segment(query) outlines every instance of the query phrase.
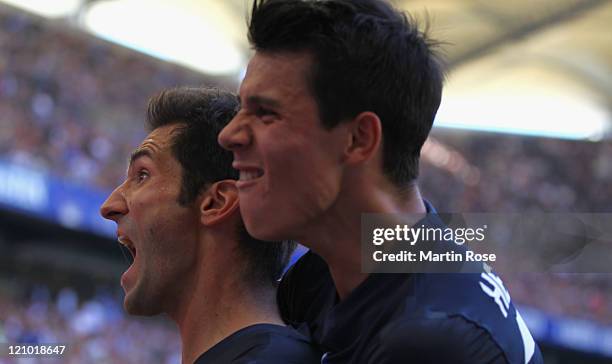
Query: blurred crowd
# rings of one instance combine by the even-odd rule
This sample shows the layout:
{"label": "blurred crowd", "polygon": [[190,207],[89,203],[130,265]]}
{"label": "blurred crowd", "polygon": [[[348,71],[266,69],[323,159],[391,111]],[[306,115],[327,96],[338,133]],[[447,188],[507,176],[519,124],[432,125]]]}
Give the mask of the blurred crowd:
{"label": "blurred crowd", "polygon": [[610,274],[576,274],[566,273],[562,274],[542,273],[515,273],[504,275],[503,279],[515,303],[539,309],[554,317],[569,317],[589,320],[605,325],[612,325],[612,280]]}
{"label": "blurred crowd", "polygon": [[0,294],[0,343],[39,344],[58,344],[66,346],[63,354],[59,356],[43,357],[10,357],[0,354],[0,364],[9,363],[60,363],[64,364],[99,363],[145,363],[172,364],[180,362],[180,340],[176,329],[172,323],[161,318],[147,319],[128,317],[124,312],[117,297],[108,292],[101,291],[88,299],[81,298],[74,289],[66,287],[52,295],[44,285],[33,288],[24,298],[13,295]]}
{"label": "blurred crowd", "polygon": [[594,142],[539,138],[502,134],[434,130],[433,134],[423,148],[420,182],[424,195],[433,202],[440,212],[486,212],[505,213],[528,212],[612,212],[612,191],[609,184],[612,179],[612,141]]}
{"label": "blurred crowd", "polygon": [[56,174],[81,184],[106,188],[113,186],[123,177],[127,157],[143,136],[143,124],[147,99],[159,89],[179,85],[211,85],[216,82],[195,72],[148,57],[90,36],[65,25],[9,9],[4,5],[0,5],[0,158]]}
{"label": "blurred crowd", "polygon": [[[176,85],[215,85],[226,88],[236,87],[180,67],[161,62],[78,32],[66,26],[0,7],[0,159],[48,172],[77,183],[109,190],[123,179],[127,156],[144,135],[143,123],[147,98],[157,90]],[[612,192],[608,183],[612,178],[612,144],[608,142],[580,142],[549,139],[436,130],[423,149],[420,182],[424,195],[442,212],[522,212],[529,211],[612,212]],[[120,307],[120,299],[111,295],[101,295],[84,300],[68,288],[53,296],[41,288],[33,291],[30,297],[18,299],[0,295],[0,342],[71,342],[70,361],[61,362],[156,363],[178,362],[179,343],[174,328],[166,323],[127,318]],[[504,278],[516,302],[541,308],[553,314],[577,316],[612,324],[612,275],[585,275],[518,274]]]}

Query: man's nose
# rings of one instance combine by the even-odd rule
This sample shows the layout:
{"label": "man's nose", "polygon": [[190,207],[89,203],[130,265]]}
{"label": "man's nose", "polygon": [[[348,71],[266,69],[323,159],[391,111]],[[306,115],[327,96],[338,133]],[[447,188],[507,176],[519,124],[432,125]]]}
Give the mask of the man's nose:
{"label": "man's nose", "polygon": [[243,148],[251,143],[252,137],[252,133],[249,126],[247,125],[248,121],[242,116],[238,114],[231,120],[219,134],[218,139],[219,144],[225,149],[231,151],[236,151]]}
{"label": "man's nose", "polygon": [[123,195],[122,186],[118,187],[113,191],[102,205],[100,211],[101,216],[107,219],[112,220],[116,222],[123,215],[127,214],[128,210],[127,204],[125,199]]}

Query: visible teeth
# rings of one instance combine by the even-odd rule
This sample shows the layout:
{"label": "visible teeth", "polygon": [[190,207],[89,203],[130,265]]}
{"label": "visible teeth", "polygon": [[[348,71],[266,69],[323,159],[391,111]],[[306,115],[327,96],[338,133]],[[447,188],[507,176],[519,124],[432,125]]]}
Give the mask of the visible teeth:
{"label": "visible teeth", "polygon": [[117,239],[120,244],[127,246],[131,245],[131,242],[126,237],[122,236],[118,236]]}
{"label": "visible teeth", "polygon": [[254,171],[251,170],[247,171],[240,171],[240,180],[243,181],[247,181],[255,179],[259,177],[263,174],[261,171]]}
{"label": "visible teeth", "polygon": [[127,238],[123,236],[119,236],[117,239],[119,243],[126,247],[130,252],[132,254],[133,258],[136,256],[136,250],[133,243]]}

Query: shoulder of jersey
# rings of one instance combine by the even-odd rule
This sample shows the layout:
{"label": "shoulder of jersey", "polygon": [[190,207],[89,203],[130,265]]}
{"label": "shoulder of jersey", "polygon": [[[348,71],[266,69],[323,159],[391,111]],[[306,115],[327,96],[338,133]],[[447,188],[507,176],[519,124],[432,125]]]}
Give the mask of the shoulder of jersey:
{"label": "shoulder of jersey", "polygon": [[429,274],[420,274],[415,276],[415,293],[413,297],[415,306],[422,315],[434,317],[460,317],[489,333],[494,341],[499,345],[506,354],[513,358],[511,362],[531,363],[529,359],[539,355],[537,347],[520,313],[515,309],[508,291],[505,287],[500,277],[488,270],[481,273]]}

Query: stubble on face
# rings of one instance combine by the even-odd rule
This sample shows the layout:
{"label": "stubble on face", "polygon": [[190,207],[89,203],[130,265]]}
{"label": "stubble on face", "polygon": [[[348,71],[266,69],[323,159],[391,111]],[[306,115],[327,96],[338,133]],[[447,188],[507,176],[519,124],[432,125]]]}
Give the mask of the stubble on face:
{"label": "stubble on face", "polygon": [[130,314],[147,316],[174,311],[185,293],[184,291],[196,266],[197,255],[196,248],[198,221],[197,209],[193,206],[181,206],[178,202],[181,179],[181,166],[171,153],[171,138],[176,126],[168,126],[154,130],[140,146],[146,146],[147,141],[155,143],[153,159],[142,165],[150,168],[148,180],[132,194],[130,224],[138,240],[137,261],[137,278],[132,287],[127,290],[124,302],[124,308]]}

